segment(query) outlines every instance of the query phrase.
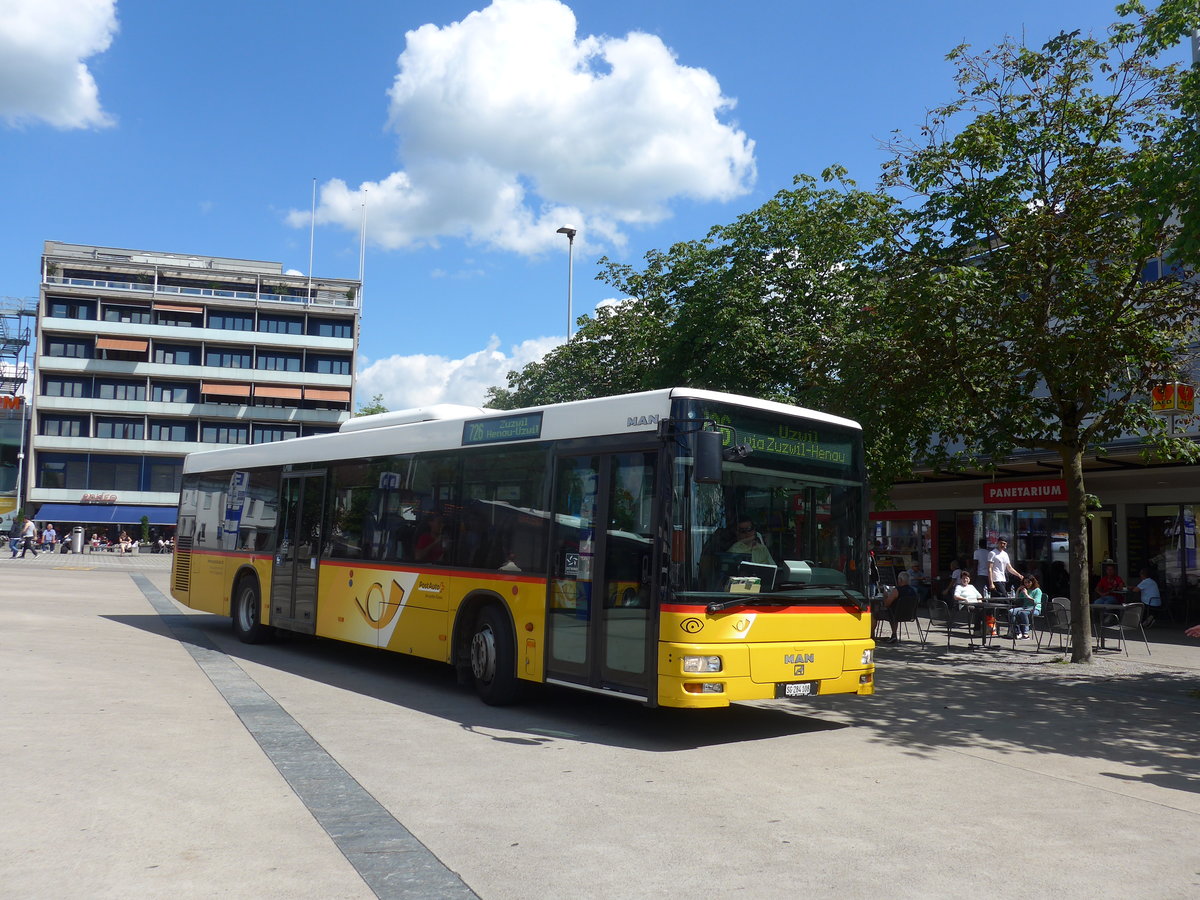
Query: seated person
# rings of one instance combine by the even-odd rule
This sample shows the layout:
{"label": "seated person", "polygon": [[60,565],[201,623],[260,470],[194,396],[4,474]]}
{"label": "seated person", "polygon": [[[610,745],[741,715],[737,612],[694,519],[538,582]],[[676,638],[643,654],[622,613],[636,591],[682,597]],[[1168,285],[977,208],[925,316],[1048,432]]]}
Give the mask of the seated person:
{"label": "seated person", "polygon": [[1124,600],[1125,583],[1117,573],[1116,564],[1106,563],[1103,567],[1103,574],[1096,586],[1096,599],[1092,602],[1108,604],[1120,603]]}
{"label": "seated person", "polygon": [[911,586],[908,572],[900,572],[897,576],[897,585],[890,590],[884,597],[884,616],[890,624],[891,630],[890,636],[885,642],[890,643],[898,643],[898,601],[903,597],[908,597],[917,603],[918,597],[915,588]]}
{"label": "seated person", "polygon": [[773,558],[757,532],[753,521],[747,518],[739,520],[737,526],[737,538],[734,543],[729,546],[728,553],[749,554],[751,562],[760,564],[775,565]]}
{"label": "seated person", "polygon": [[971,582],[971,577],[968,571],[960,571],[959,582],[954,588],[953,597],[959,604],[966,604],[982,602],[982,597],[979,591]]}
{"label": "seated person", "polygon": [[1009,610],[1010,630],[1009,639],[1029,639],[1032,617],[1040,613],[1042,598],[1042,594],[1037,578],[1032,575],[1026,575],[1017,594],[1018,603]]}
{"label": "seated person", "polygon": [[1143,623],[1144,627],[1151,627],[1154,623],[1156,613],[1162,609],[1162,599],[1159,587],[1152,576],[1152,571],[1148,568],[1141,568],[1140,573],[1141,579],[1137,585],[1129,588],[1130,592],[1136,592],[1140,601],[1145,605]]}

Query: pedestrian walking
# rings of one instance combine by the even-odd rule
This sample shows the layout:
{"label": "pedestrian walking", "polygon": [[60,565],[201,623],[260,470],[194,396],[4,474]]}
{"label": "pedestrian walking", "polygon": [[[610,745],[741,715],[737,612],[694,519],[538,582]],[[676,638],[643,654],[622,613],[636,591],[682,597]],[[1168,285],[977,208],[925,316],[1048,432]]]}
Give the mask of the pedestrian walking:
{"label": "pedestrian walking", "polygon": [[32,550],[35,559],[38,555],[35,544],[36,544],[37,530],[33,521],[26,517],[22,531],[22,537],[23,549],[20,558],[24,558],[25,554]]}
{"label": "pedestrian walking", "polygon": [[22,526],[14,516],[9,535],[9,542],[12,558],[17,558],[18,552],[22,543]]}

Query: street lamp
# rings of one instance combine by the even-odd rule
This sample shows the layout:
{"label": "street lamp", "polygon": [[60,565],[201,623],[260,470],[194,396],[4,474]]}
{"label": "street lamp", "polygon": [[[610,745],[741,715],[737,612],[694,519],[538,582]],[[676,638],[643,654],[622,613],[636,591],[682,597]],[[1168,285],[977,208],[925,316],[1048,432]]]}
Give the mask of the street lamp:
{"label": "street lamp", "polygon": [[568,280],[567,309],[568,321],[567,335],[568,341],[572,334],[573,323],[572,306],[573,266],[573,243],[577,230],[574,226],[562,226],[555,233],[567,235],[569,244],[568,253]]}

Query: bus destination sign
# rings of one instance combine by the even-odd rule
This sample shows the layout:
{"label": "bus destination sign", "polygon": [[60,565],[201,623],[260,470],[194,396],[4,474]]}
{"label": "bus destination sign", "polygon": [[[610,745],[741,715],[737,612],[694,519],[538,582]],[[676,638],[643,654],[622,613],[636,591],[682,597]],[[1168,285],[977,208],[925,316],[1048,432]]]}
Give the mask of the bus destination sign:
{"label": "bus destination sign", "polygon": [[798,429],[780,423],[774,434],[751,431],[741,427],[717,426],[723,433],[723,445],[728,446],[735,444],[745,444],[755,453],[771,456],[825,463],[848,468],[852,463],[851,445],[847,442],[832,441],[814,431]]}
{"label": "bus destination sign", "polygon": [[464,423],[462,446],[523,440],[540,438],[542,422],[542,412],[530,414],[498,417],[468,421]]}

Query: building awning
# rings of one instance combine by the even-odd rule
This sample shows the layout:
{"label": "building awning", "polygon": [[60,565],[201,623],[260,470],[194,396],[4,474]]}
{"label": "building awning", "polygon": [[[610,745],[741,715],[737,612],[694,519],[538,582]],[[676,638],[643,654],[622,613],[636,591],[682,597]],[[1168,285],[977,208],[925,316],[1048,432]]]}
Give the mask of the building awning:
{"label": "building awning", "polygon": [[306,399],[349,402],[350,398],[350,390],[304,388],[304,395]]}
{"label": "building awning", "polygon": [[67,525],[80,524],[105,524],[138,525],[144,515],[151,525],[175,525],[177,521],[177,508],[169,507],[111,504],[83,504],[43,503],[36,515],[36,521]]}
{"label": "building awning", "polygon": [[201,392],[205,394],[221,395],[225,396],[250,397],[251,388],[249,384],[221,383],[202,383]]}
{"label": "building awning", "polygon": [[149,343],[147,340],[122,339],[102,337],[96,340],[96,349],[111,350],[117,350],[141,352],[147,352]]}
{"label": "building awning", "polygon": [[300,388],[259,385],[255,385],[254,390],[254,394],[258,397],[284,399],[292,399],[299,400],[302,396],[302,389]]}
{"label": "building awning", "polygon": [[197,314],[203,313],[203,307],[198,306],[158,303],[154,305],[156,310],[177,312]]}

